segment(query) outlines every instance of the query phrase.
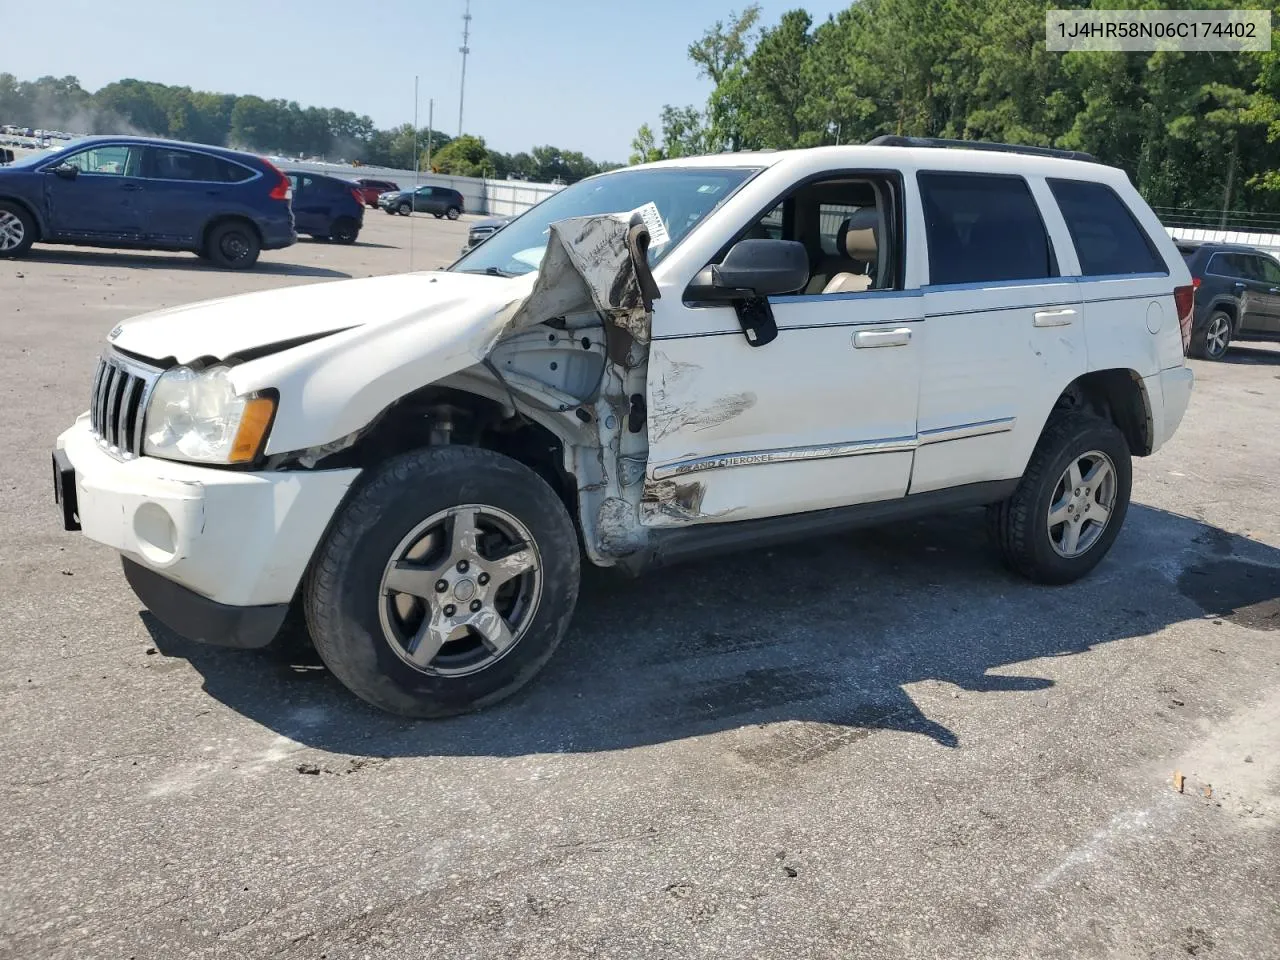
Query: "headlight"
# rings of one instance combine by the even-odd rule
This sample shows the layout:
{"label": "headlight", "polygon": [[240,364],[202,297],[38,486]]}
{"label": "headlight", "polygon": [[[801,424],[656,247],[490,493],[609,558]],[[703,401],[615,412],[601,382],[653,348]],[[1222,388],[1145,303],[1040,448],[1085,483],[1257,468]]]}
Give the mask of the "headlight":
{"label": "headlight", "polygon": [[231,382],[227,366],[215,366],[198,371],[181,365],[163,373],[153,389],[146,414],[144,453],[155,457],[210,463],[250,463],[261,449],[275,409],[275,398],[262,395],[238,396]]}

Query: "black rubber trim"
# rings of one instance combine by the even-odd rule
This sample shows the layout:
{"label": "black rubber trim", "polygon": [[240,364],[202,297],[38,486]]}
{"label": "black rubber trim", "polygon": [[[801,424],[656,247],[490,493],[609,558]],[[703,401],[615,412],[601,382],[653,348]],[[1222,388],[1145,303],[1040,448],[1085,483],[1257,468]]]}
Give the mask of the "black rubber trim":
{"label": "black rubber trim", "polygon": [[207,644],[245,649],[266,647],[277,635],[289,609],[289,604],[240,607],[222,604],[207,598],[123,556],[122,565],[127,580],[137,596],[157,619],[184,638]]}

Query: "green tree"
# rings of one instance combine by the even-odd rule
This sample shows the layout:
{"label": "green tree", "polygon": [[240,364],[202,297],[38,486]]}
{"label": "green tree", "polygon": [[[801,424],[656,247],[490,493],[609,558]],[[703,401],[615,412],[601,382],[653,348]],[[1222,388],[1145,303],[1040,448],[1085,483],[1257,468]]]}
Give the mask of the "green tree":
{"label": "green tree", "polygon": [[448,143],[440,150],[434,153],[431,161],[432,169],[442,173],[473,177],[483,176],[489,165],[489,153],[483,139],[469,134],[465,134]]}

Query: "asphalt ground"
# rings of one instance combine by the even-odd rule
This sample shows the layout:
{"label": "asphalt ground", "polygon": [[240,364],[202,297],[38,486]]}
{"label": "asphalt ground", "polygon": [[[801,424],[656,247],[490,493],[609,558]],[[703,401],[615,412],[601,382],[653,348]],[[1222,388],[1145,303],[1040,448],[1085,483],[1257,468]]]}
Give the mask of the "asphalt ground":
{"label": "asphalt ground", "polygon": [[661,571],[638,581],[589,570],[571,635],[547,669],[523,694],[483,714],[415,724],[379,714],[351,697],[314,659],[204,648],[166,635],[132,597],[113,552],[63,530],[52,497],[49,454],[56,436],[85,407],[95,358],[115,322],[157,307],[251,290],[408,270],[410,229],[418,269],[452,261],[467,224],[369,213],[357,246],[308,243],[268,254],[252,273],[221,272],[191,256],[46,247],[0,266],[0,957],[21,958],[465,957],[1270,958],[1280,950],[1280,348],[1237,347],[1222,364],[1194,363],[1198,381],[1184,425],[1164,451],[1135,465],[1134,506],[1112,553],[1088,580],[1060,589],[1032,586],[1004,572],[985,541],[981,513],[966,512]]}

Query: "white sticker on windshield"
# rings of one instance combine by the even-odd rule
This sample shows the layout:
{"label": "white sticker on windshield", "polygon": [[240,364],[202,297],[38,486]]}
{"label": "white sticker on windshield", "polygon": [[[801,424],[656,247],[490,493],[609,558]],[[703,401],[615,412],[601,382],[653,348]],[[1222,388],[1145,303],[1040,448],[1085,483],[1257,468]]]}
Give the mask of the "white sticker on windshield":
{"label": "white sticker on windshield", "polygon": [[670,242],[670,237],[665,224],[654,202],[650,202],[632,212],[640,214],[649,232],[651,246],[658,246]]}

